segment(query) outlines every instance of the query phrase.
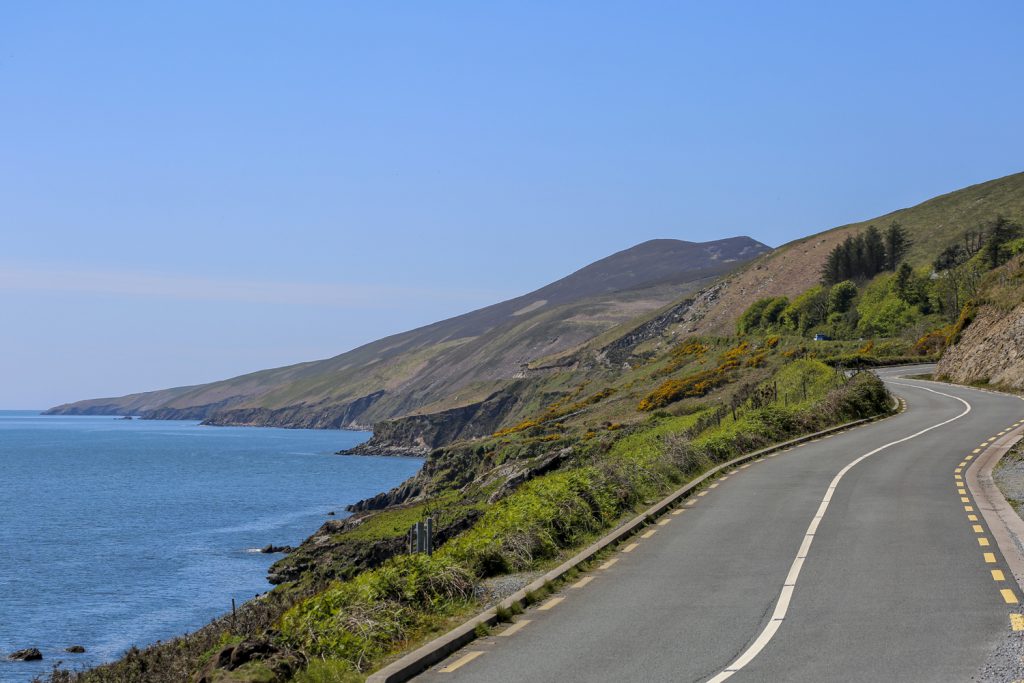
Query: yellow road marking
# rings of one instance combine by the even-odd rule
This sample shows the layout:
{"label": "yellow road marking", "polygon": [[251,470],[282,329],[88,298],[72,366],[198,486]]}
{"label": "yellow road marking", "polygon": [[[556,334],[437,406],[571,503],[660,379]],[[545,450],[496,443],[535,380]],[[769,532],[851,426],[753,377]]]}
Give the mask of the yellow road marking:
{"label": "yellow road marking", "polygon": [[702,497],[706,495],[707,495],[708,491],[704,490],[706,491],[702,491],[696,495],[699,497]]}
{"label": "yellow road marking", "polygon": [[1024,630],[1024,615],[1020,614],[1010,614],[1010,619],[1011,627],[1013,631],[1019,631]]}
{"label": "yellow road marking", "polygon": [[443,673],[453,672],[483,654],[480,650],[468,653],[454,662],[438,670]]}
{"label": "yellow road marking", "polygon": [[981,537],[977,539],[979,543],[980,546],[985,547],[989,546],[990,544],[988,539],[983,537]]}
{"label": "yellow road marking", "polygon": [[1005,434],[1007,432],[1005,431],[1000,431],[997,435],[997,436],[1001,436]]}
{"label": "yellow road marking", "polygon": [[965,456],[965,460],[971,460],[973,457],[973,455],[967,455],[969,456]]}
{"label": "yellow road marking", "polygon": [[554,597],[549,600],[542,605],[537,609],[540,611],[546,611],[556,606],[560,603],[566,598],[562,597]]}
{"label": "yellow road marking", "polygon": [[[982,449],[981,448],[977,448],[972,451],[973,455],[974,454],[980,453]],[[981,445],[984,446],[984,444]]]}
{"label": "yellow road marking", "polygon": [[713,483],[707,488],[712,489],[713,489],[719,486],[719,484],[717,483]]}
{"label": "yellow road marking", "polygon": [[729,475],[724,475],[719,478],[720,481],[724,481],[724,480],[728,479]]}
{"label": "yellow road marking", "polygon": [[978,521],[978,517],[974,514],[970,514],[967,516],[969,521],[974,522]]}
{"label": "yellow road marking", "polygon": [[523,628],[531,622],[532,620],[520,619],[498,635],[504,637],[510,636],[517,632]]}
{"label": "yellow road marking", "polygon": [[961,488],[957,491],[959,495],[963,496],[967,495],[967,491],[965,489]]}
{"label": "yellow road marking", "polygon": [[625,553],[629,553],[636,549],[637,548],[639,544],[635,542],[631,543],[624,548],[623,547],[623,552]]}
{"label": "yellow road marking", "polygon": [[602,570],[607,569],[616,563],[619,560],[616,558],[612,558],[605,562],[598,568]]}
{"label": "yellow road marking", "polygon": [[976,533],[984,533],[984,530],[982,526],[978,524],[974,524],[973,526],[972,524],[972,530]]}
{"label": "yellow road marking", "polygon": [[961,502],[964,503],[968,503],[970,502],[969,498],[965,497],[961,497]]}
{"label": "yellow road marking", "polygon": [[588,576],[581,579],[577,583],[572,584],[571,588],[576,589],[581,588],[585,586],[593,580],[594,576]]}
{"label": "yellow road marking", "polygon": [[995,563],[996,559],[994,553],[984,553],[983,555],[985,563]]}
{"label": "yellow road marking", "polygon": [[996,569],[997,570],[991,570],[992,578],[996,581],[1004,581],[1005,577],[1004,573],[1000,570]]}
{"label": "yellow road marking", "polygon": [[959,467],[954,470],[955,474],[960,474],[962,471],[962,467]]}
{"label": "yellow road marking", "polygon": [[668,524],[672,521],[670,518],[665,518],[657,522],[658,526],[664,526]]}
{"label": "yellow road marking", "polygon": [[966,461],[961,461],[963,462],[959,463],[959,467],[962,468],[966,466]]}
{"label": "yellow road marking", "polygon": [[1012,590],[1008,589],[1001,589],[1000,592],[1004,600],[1008,604],[1018,604],[1019,602],[1015,594]]}
{"label": "yellow road marking", "polygon": [[[980,445],[981,448],[983,448],[987,446],[987,442],[982,442]],[[980,451],[980,448],[973,451],[976,453]]]}
{"label": "yellow road marking", "polygon": [[991,437],[993,438],[988,439],[988,442],[992,442],[996,440],[996,437]]}
{"label": "yellow road marking", "polygon": [[969,512],[973,512],[974,510],[972,506],[967,505],[967,506],[964,507],[965,511]]}
{"label": "yellow road marking", "polygon": [[641,538],[649,538],[653,536],[653,535],[657,533],[657,529],[651,529],[641,534]]}
{"label": "yellow road marking", "polygon": [[739,469],[744,469],[750,467],[750,462],[739,467]]}
{"label": "yellow road marking", "polygon": [[[955,475],[954,476],[955,480],[959,482],[962,482],[962,476],[958,474],[957,474]],[[962,483],[956,485],[961,486],[962,486]]]}
{"label": "yellow road marking", "polygon": [[690,499],[692,500],[688,500],[685,504],[687,506],[692,506],[696,504],[698,500],[694,499]]}
{"label": "yellow road marking", "polygon": [[680,515],[681,514],[685,511],[684,508],[680,508],[673,511],[672,511],[671,515],[676,516]]}

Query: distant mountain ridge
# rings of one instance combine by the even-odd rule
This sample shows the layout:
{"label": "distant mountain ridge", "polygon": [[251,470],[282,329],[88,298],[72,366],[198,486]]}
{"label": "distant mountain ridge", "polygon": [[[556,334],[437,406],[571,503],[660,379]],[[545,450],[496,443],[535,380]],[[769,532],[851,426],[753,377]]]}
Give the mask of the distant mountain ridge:
{"label": "distant mountain ridge", "polygon": [[648,241],[595,262],[534,292],[453,318],[379,340],[332,358],[266,370],[207,384],[75,402],[50,409],[47,414],[131,414],[160,419],[201,419],[208,423],[323,428],[359,428],[393,417],[441,411],[480,402],[511,381],[532,361],[571,350],[613,328],[695,292],[745,262],[771,250],[747,236],[700,243],[666,239]]}

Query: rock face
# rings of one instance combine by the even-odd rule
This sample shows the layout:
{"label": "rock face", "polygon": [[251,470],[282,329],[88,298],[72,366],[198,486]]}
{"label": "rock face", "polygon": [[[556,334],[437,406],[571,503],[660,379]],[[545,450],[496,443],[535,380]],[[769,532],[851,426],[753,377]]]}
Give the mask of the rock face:
{"label": "rock face", "polygon": [[37,661],[43,659],[42,653],[36,648],[27,648],[12,653],[8,655],[8,659],[14,661]]}
{"label": "rock face", "polygon": [[1024,304],[1020,304],[1007,314],[992,305],[980,308],[973,322],[964,330],[959,341],[947,350],[937,367],[936,374],[958,382],[983,382],[1024,390]]}
{"label": "rock face", "polygon": [[497,430],[508,413],[521,400],[513,387],[493,394],[483,401],[437,413],[418,415],[377,423],[374,427],[373,437],[365,443],[341,453],[344,454],[426,456],[433,448],[459,440],[489,435]]}

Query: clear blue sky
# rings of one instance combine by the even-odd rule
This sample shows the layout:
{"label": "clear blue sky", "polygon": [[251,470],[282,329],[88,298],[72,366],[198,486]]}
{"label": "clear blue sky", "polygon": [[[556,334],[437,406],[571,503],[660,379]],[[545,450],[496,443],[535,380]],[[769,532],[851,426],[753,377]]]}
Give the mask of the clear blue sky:
{"label": "clear blue sky", "polygon": [[774,246],[805,234],[912,204],[940,193],[1024,169],[1022,3],[829,3],[247,2],[4,2],[0,10],[0,408],[45,407],[62,401],[213,380],[266,367],[334,355],[361,343],[528,291],[614,251],[657,236],[701,240],[745,233]]}

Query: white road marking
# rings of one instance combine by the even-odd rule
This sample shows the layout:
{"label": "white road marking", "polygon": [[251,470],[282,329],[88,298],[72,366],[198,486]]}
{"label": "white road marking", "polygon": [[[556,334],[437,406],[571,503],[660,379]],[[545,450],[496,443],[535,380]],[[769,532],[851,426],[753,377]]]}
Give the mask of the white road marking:
{"label": "white road marking", "polygon": [[742,669],[760,653],[772,639],[784,620],[788,611],[789,604],[800,570],[809,550],[819,523],[826,511],[834,491],[845,474],[862,461],[875,454],[890,447],[903,443],[966,416],[972,410],[972,406],[965,400],[955,396],[923,387],[892,382],[898,386],[905,386],[923,390],[959,401],[966,406],[965,410],[953,418],[943,421],[903,438],[888,443],[860,456],[843,467],[835,476],[829,485],[814,518],[811,522],[779,596],[771,619],[751,645],[735,660],[722,671],[708,681],[708,683],[720,683]]}

